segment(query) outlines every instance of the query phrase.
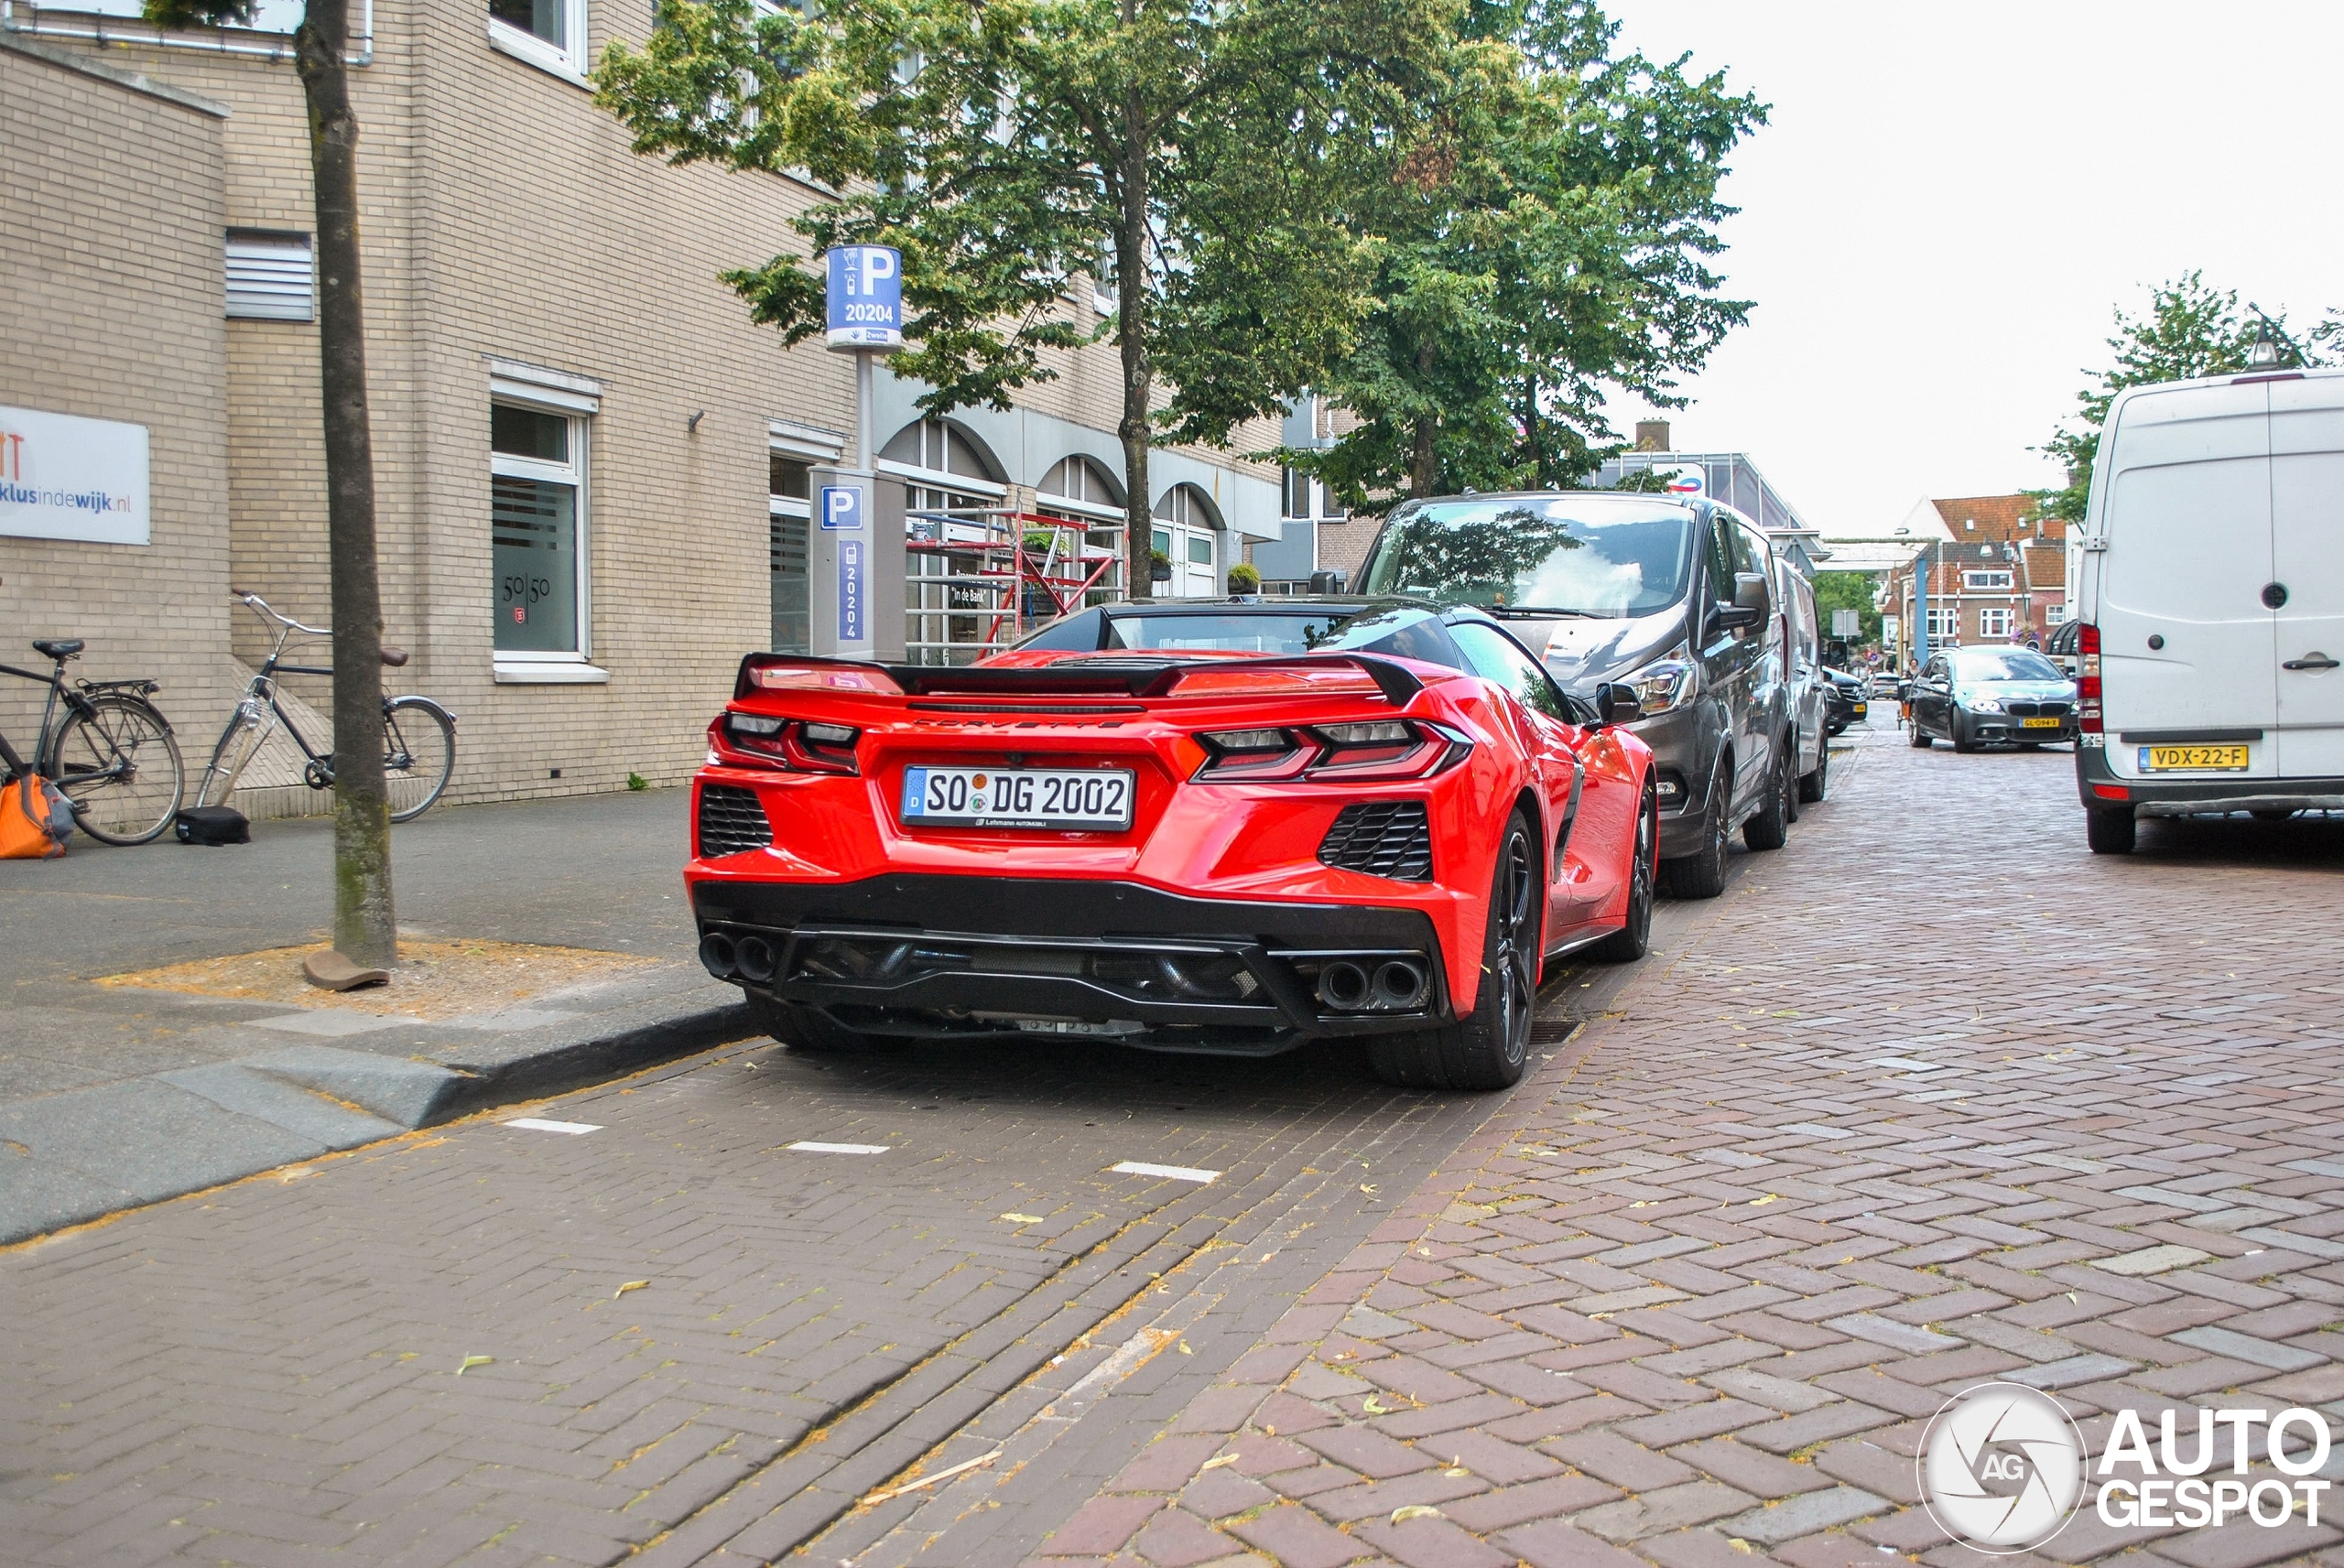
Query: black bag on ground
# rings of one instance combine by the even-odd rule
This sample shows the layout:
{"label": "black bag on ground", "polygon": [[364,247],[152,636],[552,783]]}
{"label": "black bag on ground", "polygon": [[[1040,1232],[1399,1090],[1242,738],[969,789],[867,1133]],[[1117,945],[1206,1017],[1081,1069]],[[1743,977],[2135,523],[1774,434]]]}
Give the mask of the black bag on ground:
{"label": "black bag on ground", "polygon": [[226,806],[186,807],[177,813],[175,820],[176,834],[180,842],[193,845],[216,846],[249,843],[248,820],[240,811]]}

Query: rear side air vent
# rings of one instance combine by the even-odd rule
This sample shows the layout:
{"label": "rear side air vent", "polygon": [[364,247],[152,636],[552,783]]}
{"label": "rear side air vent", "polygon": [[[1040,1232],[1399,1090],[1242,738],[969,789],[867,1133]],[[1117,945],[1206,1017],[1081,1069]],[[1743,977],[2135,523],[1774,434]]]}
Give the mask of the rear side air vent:
{"label": "rear side air vent", "polygon": [[703,785],[699,800],[698,851],[702,858],[719,857],[766,847],[771,843],[771,826],[754,790],[720,784]]}
{"label": "rear side air vent", "polygon": [[1427,806],[1420,801],[1357,803],[1344,807],[1323,840],[1318,855],[1323,864],[1403,881],[1429,881],[1432,878],[1432,850]]}

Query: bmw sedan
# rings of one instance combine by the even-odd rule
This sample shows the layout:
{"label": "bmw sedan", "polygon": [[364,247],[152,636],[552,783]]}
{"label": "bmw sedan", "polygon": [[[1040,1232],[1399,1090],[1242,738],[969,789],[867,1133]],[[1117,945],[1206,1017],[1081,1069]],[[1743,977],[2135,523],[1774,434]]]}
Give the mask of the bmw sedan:
{"label": "bmw sedan", "polygon": [[1969,752],[1987,743],[2013,743],[2024,746],[2075,741],[2078,735],[2077,687],[2057,666],[2042,654],[2021,647],[1958,647],[1933,654],[1911,687],[1911,745],[1925,749],[1941,736],[1959,752]]}

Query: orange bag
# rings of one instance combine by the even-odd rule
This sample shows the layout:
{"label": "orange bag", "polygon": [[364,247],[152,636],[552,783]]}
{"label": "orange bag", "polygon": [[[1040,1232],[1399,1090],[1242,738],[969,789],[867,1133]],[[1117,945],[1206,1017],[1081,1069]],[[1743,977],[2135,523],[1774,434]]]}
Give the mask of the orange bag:
{"label": "orange bag", "polygon": [[63,855],[75,820],[70,801],[49,782],[36,775],[16,778],[0,786],[0,859],[47,859]]}

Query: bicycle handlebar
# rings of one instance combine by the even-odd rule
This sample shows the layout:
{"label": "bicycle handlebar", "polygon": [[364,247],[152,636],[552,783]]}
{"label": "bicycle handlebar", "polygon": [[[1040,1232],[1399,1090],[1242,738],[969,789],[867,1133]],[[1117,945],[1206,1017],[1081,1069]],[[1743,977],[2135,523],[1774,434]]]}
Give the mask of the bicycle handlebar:
{"label": "bicycle handlebar", "polygon": [[262,615],[293,630],[308,634],[330,637],[333,634],[330,629],[307,625],[275,611],[259,595],[231,587],[233,595]]}

